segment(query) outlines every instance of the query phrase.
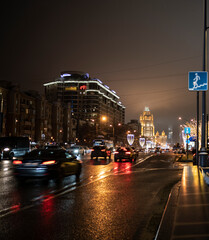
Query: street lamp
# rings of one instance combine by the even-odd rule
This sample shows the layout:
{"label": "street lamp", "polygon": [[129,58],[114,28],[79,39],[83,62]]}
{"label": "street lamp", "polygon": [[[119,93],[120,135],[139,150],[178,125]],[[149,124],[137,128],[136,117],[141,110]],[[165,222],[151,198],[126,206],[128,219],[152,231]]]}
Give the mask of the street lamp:
{"label": "street lamp", "polygon": [[115,135],[114,137],[115,134],[114,124],[113,126],[113,124],[110,124],[110,127],[112,127],[112,131],[113,141],[114,142]]}
{"label": "street lamp", "polygon": [[107,121],[107,117],[104,115],[99,118],[101,119],[97,119],[95,123],[96,129],[96,136],[97,138],[99,133],[100,127],[100,123],[102,122],[106,122]]}
{"label": "street lamp", "polygon": [[104,123],[105,122],[107,121],[107,117],[106,116],[102,116],[101,119]]}

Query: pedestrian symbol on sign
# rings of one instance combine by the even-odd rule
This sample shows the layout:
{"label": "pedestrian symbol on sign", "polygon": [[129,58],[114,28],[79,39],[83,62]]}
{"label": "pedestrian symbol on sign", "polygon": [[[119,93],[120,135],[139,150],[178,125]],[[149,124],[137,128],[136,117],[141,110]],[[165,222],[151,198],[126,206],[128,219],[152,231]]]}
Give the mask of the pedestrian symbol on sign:
{"label": "pedestrian symbol on sign", "polygon": [[192,91],[207,91],[208,89],[208,73],[206,72],[202,72],[198,71],[200,72],[189,72],[189,90]]}
{"label": "pedestrian symbol on sign", "polygon": [[200,80],[200,75],[199,77],[198,73],[195,73],[195,78],[193,80],[193,88],[197,88],[198,86],[198,82],[197,84],[198,80]]}

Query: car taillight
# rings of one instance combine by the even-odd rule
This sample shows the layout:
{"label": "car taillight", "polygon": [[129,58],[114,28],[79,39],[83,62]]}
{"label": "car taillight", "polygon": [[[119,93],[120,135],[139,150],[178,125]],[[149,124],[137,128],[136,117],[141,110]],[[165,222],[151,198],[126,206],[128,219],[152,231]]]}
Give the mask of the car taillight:
{"label": "car taillight", "polygon": [[22,164],[22,161],[20,160],[15,160],[14,159],[13,164],[18,165],[18,164]]}
{"label": "car taillight", "polygon": [[94,149],[91,149],[91,151],[94,151]]}
{"label": "car taillight", "polygon": [[131,152],[127,152],[124,154],[131,154]]}
{"label": "car taillight", "polygon": [[55,164],[57,162],[54,160],[48,160],[50,161],[45,161],[41,164],[44,165],[48,165]]}

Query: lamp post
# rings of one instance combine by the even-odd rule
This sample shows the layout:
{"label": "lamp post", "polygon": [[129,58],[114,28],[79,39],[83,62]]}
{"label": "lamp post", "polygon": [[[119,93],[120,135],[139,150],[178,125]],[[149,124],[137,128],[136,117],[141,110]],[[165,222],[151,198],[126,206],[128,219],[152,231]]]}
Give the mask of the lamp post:
{"label": "lamp post", "polygon": [[[207,157],[208,155],[206,149],[206,127],[206,91],[202,91],[202,127],[201,144],[200,159],[200,164],[202,167],[207,166]],[[207,28],[208,30],[207,23],[207,0],[203,0],[203,5],[204,23],[204,27],[203,46],[203,71],[207,71]]]}
{"label": "lamp post", "polygon": [[[182,126],[183,128],[182,124],[179,125],[179,131],[180,129],[179,134],[179,144],[181,144],[182,140]],[[182,122],[182,117],[178,117],[178,119],[181,123]]]}
{"label": "lamp post", "polygon": [[[207,0],[204,0],[204,30],[203,47],[203,71],[207,71],[207,28]],[[202,133],[201,144],[201,148],[205,148],[205,134],[206,112],[206,93],[204,90],[202,93]]]}
{"label": "lamp post", "polygon": [[115,132],[114,124],[110,124],[110,127],[112,127],[112,132],[113,142],[114,144]]}
{"label": "lamp post", "polygon": [[98,118],[100,119],[97,119],[96,124],[96,136],[97,138],[100,131],[101,127],[100,128],[101,122],[106,122],[107,121],[107,117],[104,115],[103,115]]}

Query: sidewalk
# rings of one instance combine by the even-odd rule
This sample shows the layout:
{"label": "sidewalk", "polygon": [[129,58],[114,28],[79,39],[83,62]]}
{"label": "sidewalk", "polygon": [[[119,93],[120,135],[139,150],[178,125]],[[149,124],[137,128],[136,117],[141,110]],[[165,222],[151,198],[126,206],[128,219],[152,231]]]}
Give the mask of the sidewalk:
{"label": "sidewalk", "polygon": [[205,182],[202,174],[200,170],[195,166],[191,163],[185,163],[183,171],[182,179],[180,184],[175,186],[170,194],[168,202],[166,206],[163,218],[157,234],[155,240],[175,240],[179,239],[181,240],[185,239],[198,240],[209,240],[209,186]]}

